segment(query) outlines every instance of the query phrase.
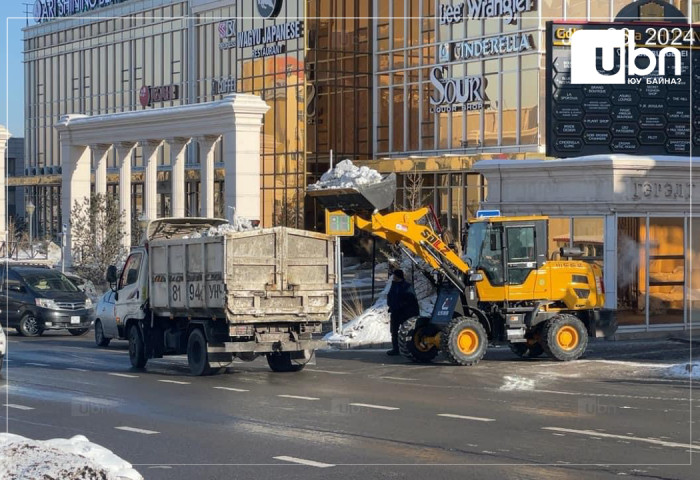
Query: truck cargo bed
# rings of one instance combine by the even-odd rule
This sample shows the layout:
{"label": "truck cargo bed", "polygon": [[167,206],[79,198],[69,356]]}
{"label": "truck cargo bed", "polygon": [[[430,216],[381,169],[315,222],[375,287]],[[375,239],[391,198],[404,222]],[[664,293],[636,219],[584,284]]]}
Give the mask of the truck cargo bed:
{"label": "truck cargo bed", "polygon": [[333,239],[327,235],[283,227],[276,227],[212,237],[157,239],[150,243],[150,306],[157,316],[180,316],[224,319],[231,324],[303,322],[325,322],[332,314],[335,276]]}

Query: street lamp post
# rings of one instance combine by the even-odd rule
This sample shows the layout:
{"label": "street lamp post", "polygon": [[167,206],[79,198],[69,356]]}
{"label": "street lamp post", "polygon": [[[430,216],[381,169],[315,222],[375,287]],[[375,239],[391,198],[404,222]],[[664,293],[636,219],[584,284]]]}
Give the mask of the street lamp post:
{"label": "street lamp post", "polygon": [[31,258],[33,258],[33,215],[35,211],[35,206],[30,198],[25,205],[25,209],[29,217],[29,232],[30,254]]}

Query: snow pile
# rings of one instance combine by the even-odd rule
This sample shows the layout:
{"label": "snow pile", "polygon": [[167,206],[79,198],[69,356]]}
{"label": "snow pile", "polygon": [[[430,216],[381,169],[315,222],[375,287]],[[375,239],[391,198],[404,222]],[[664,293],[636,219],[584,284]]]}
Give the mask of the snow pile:
{"label": "snow pile", "polygon": [[[360,315],[344,325],[341,334],[329,333],[323,338],[332,345],[340,345],[357,346],[378,343],[391,343],[390,324],[390,316],[387,303],[387,296],[392,283],[390,279],[380,294],[377,301]],[[419,302],[420,309],[423,316],[430,316],[436,299],[435,291],[431,284],[423,274],[415,270],[413,287]],[[410,262],[407,258],[406,262],[402,262],[402,268],[409,279],[411,271]]]}
{"label": "snow pile", "polygon": [[365,166],[359,167],[355,166],[350,160],[343,160],[332,169],[323,174],[320,180],[314,184],[308,186],[308,190],[352,188],[362,185],[367,185],[379,183],[382,179],[382,175],[378,172]]}
{"label": "snow pile", "polygon": [[253,230],[256,228],[250,220],[244,217],[234,216],[232,223],[222,224],[214,227],[214,226],[203,232],[196,232],[182,238],[187,239],[194,239],[206,237],[216,237],[225,235],[229,233],[236,233]]}
{"label": "snow pile", "polygon": [[54,439],[43,441],[35,441],[18,435],[7,433],[0,433],[0,478],[7,480],[36,479],[77,480],[143,480],[143,478],[130,464],[102,446],[89,442],[85,436],[78,435],[68,439]]}
{"label": "snow pile", "polygon": [[692,363],[683,363],[671,366],[664,371],[665,376],[684,379],[700,379],[700,360]]}

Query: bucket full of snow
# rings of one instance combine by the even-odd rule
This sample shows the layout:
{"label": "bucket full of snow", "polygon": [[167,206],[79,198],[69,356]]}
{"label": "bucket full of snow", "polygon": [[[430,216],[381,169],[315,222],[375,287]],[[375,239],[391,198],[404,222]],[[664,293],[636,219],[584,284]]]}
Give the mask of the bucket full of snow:
{"label": "bucket full of snow", "polygon": [[348,160],[344,160],[335,167],[324,174],[319,182],[308,186],[307,193],[310,197],[316,198],[321,206],[332,211],[341,210],[348,213],[367,212],[386,209],[393,203],[396,189],[396,176],[394,172],[383,176],[376,171],[365,167],[357,167]]}

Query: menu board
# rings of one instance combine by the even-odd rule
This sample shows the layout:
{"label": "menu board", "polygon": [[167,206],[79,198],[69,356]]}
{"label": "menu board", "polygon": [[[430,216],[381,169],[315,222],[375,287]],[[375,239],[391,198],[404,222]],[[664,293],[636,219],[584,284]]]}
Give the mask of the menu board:
{"label": "menu board", "polygon": [[[547,124],[546,131],[547,155],[558,158],[597,154],[683,155],[689,155],[692,148],[700,147],[700,27],[679,23],[587,23],[547,22],[547,83],[546,108]],[[675,76],[673,55],[666,55],[665,73],[656,69],[646,76],[627,75],[625,84],[571,84],[571,54],[570,37],[578,29],[606,30],[611,28],[634,30],[636,48],[646,48],[654,53],[658,65],[658,53],[667,46],[680,50],[681,75]],[[636,63],[639,68],[649,65],[648,60],[642,59]],[[602,65],[601,52],[599,48],[598,64]],[[615,62],[621,63],[618,54]]]}

